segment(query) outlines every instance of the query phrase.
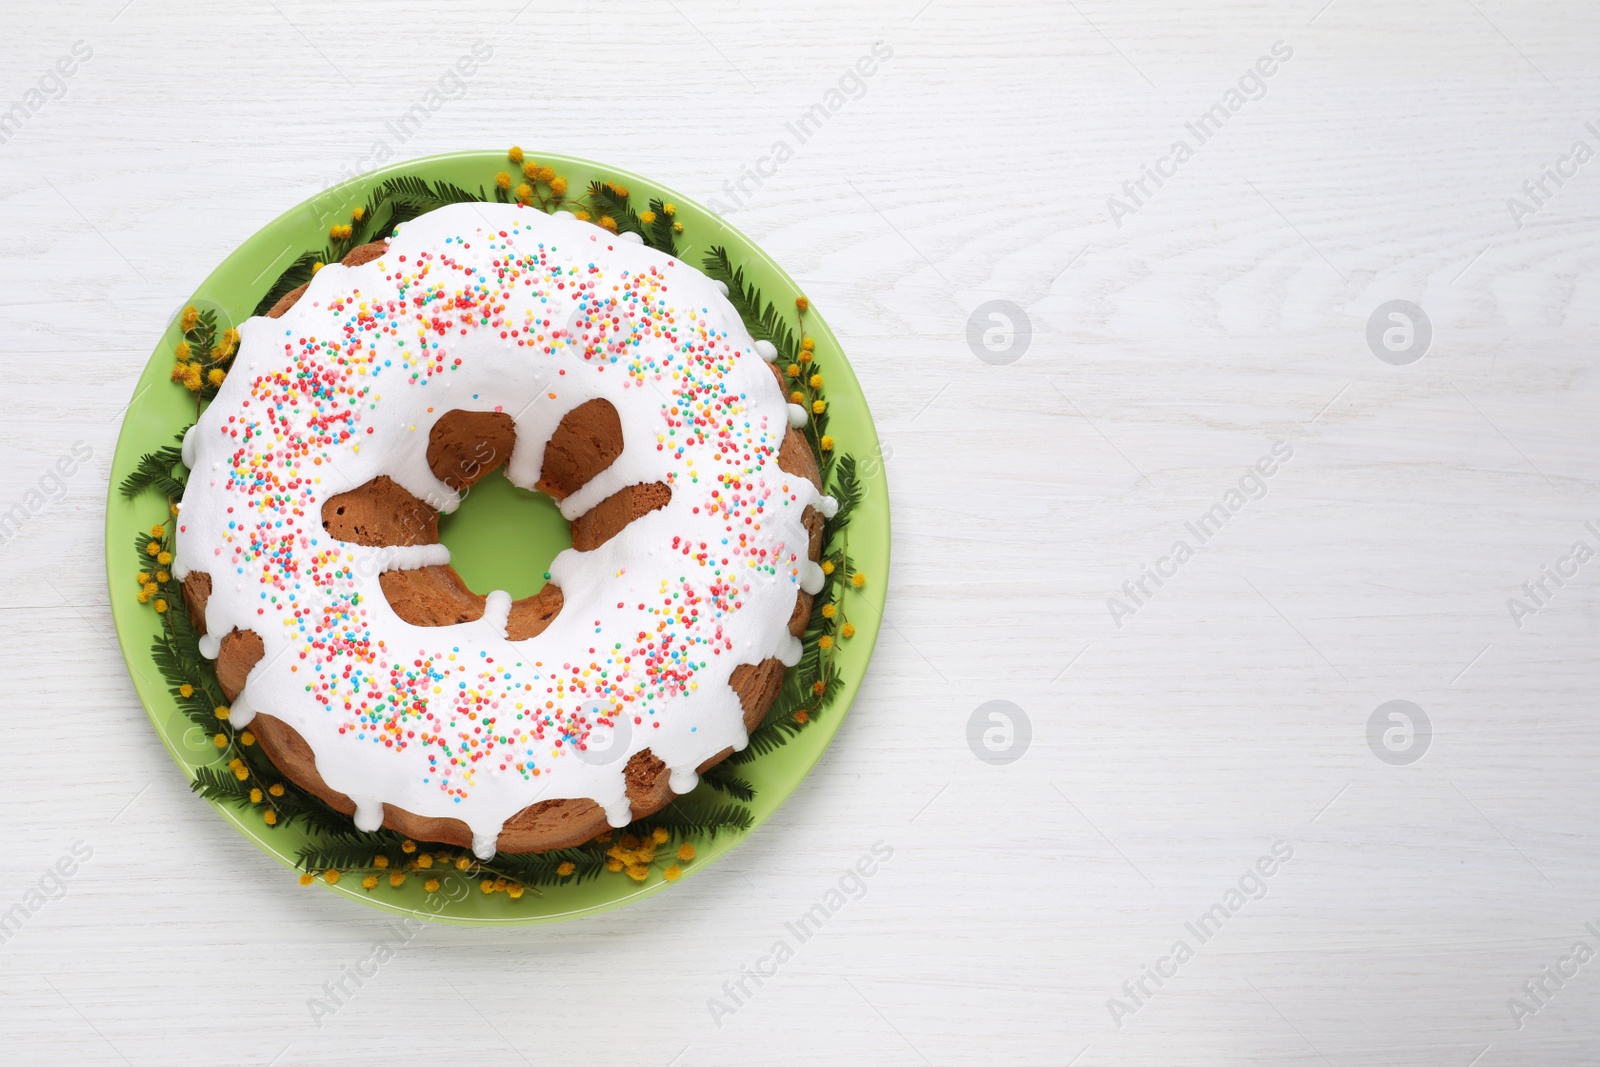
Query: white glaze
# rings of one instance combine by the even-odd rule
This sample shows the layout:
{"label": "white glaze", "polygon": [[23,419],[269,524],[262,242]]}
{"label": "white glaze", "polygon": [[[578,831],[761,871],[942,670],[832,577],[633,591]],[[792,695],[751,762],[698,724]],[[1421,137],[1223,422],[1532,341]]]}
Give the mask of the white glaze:
{"label": "white glaze", "polygon": [[[507,204],[451,205],[404,224],[383,257],[358,267],[326,266],[285,317],[248,319],[230,376],[182,446],[191,477],[178,522],[175,574],[211,573],[203,654],[215,657],[221,633],[252,628],[266,647],[231,712],[242,728],[259,709],[282,719],[307,739],[325,782],[357,801],[357,826],[375,828],[385,802],[419,815],[462,819],[472,828],[475,852],[488,856],[506,819],[538,800],[586,797],[600,803],[613,826],[631,819],[622,772],[628,757],[647,747],[669,767],[674,791],[692,789],[697,765],[724,748],[746,745],[741,706],[728,681],[734,667],[772,657],[797,663],[801,645],[786,629],[799,590],[820,590],[821,569],[806,558],[805,506],[832,507],[808,482],[776,466],[786,427],[805,424],[765,364],[770,346],[752,341],[718,284],[682,263],[578,221]],[[546,440],[569,409],[598,396],[617,407],[623,431],[623,456],[561,505],[570,520],[628,484],[666,481],[673,498],[592,552],[563,551],[549,568],[565,606],[543,634],[514,644],[504,635],[510,595],[491,592],[482,619],[450,627],[416,627],[396,617],[378,585],[381,572],[448,561],[444,546],[368,547],[336,541],[320,527],[322,502],[384,473],[416,496],[451,511],[461,498],[432,475],[425,457],[431,423],[453,408],[510,412],[518,432],[506,475],[525,488],[539,479]],[[593,730],[617,742],[600,754],[587,748]]]}

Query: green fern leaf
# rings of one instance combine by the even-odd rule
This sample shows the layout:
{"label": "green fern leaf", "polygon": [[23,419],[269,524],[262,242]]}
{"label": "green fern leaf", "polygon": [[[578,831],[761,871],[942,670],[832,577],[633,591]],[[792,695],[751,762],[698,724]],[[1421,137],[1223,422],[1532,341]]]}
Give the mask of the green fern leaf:
{"label": "green fern leaf", "polygon": [[755,791],[749,782],[736,775],[723,763],[709,769],[700,779],[715,790],[725,793],[739,801],[749,802],[754,799]]}
{"label": "green fern leaf", "polygon": [[181,464],[181,442],[187,430],[187,426],[176,435],[176,443],[145,454],[139,460],[133,472],[126,477],[119,488],[125,497],[133,497],[146,488],[154,488],[163,495],[173,500],[181,499],[185,487],[186,473],[180,478],[173,473]]}

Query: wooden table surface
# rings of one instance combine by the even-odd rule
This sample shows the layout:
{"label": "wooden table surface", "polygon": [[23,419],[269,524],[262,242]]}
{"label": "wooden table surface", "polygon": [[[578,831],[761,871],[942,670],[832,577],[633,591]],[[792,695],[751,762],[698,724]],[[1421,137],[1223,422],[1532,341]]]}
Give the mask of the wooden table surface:
{"label": "wooden table surface", "polygon": [[[1600,273],[1600,7],[1486,0],[973,4],[485,3],[7,3],[0,48],[0,392],[0,511],[24,505],[4,535],[1,908],[29,912],[0,945],[0,1056],[6,1063],[289,1064],[474,1061],[497,1064],[1555,1065],[1600,1063],[1600,729],[1595,714],[1600,623]],[[718,867],[635,906],[586,921],[513,931],[426,927],[358,987],[346,977],[395,934],[374,914],[296,883],[190,794],[138,705],[112,635],[103,570],[103,499],[121,411],[162,329],[214,264],[263,223],[340,178],[390,159],[513,144],[614,162],[716,205],[799,279],[844,342],[885,441],[895,529],[886,626],[866,684],[826,758],[780,813]],[[874,845],[893,854],[809,941],[786,933]],[[492,53],[469,78],[449,73],[475,47]],[[331,1014],[315,1007],[341,979],[353,990]]]}

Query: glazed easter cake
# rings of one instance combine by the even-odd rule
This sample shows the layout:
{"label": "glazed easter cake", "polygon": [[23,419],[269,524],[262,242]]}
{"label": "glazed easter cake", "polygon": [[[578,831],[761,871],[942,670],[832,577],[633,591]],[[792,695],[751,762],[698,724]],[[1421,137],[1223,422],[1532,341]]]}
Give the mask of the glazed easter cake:
{"label": "glazed easter cake", "polygon": [[[173,573],[230,708],[230,729],[248,728],[281,774],[369,830],[471,848],[478,857],[570,847],[662,809],[720,760],[743,747],[778,695],[822,586],[822,527],[837,505],[823,490],[802,407],[791,402],[772,344],[752,338],[721,282],[628,234],[523,203],[450,204],[403,222],[389,238],[356,247],[242,326],[226,378],[181,444],[189,475],[176,516]],[[497,467],[515,485],[549,494],[570,524],[572,545],[550,564],[548,585],[529,598],[467,588],[438,538],[439,519]]]}

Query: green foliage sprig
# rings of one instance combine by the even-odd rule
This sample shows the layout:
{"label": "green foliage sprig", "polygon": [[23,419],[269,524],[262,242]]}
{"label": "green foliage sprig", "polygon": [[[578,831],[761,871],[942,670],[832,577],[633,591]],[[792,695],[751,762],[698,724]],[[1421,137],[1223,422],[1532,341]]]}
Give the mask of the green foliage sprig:
{"label": "green foliage sprig", "polygon": [[641,218],[649,228],[647,243],[670,256],[677,257],[676,234],[682,230],[682,225],[675,222],[676,206],[657,198],[649,200],[649,211]]}
{"label": "green foliage sprig", "polygon": [[[626,188],[607,182],[595,181],[590,184],[588,190],[589,199],[600,214],[600,224],[603,228],[612,229],[620,233],[636,233],[643,239],[648,237],[638,215],[631,206]],[[612,220],[614,227],[605,225],[606,218]]]}
{"label": "green foliage sprig", "polygon": [[488,197],[481,186],[479,192],[475,194],[455,184],[441,180],[431,184],[417,176],[403,175],[384,180],[379,188],[383,201],[404,203],[424,211],[430,211],[448,204],[488,201]]}
{"label": "green foliage sprig", "polygon": [[290,292],[309,282],[315,272],[316,266],[325,260],[321,257],[327,253],[308,252],[299,256],[278,277],[258,302],[253,312],[256,316],[264,315],[269,311],[285,296]]}
{"label": "green foliage sprig", "polygon": [[828,522],[830,530],[841,531],[847,525],[854,510],[859,504],[865,491],[858,481],[855,457],[850,455],[841,455],[838,459],[837,470],[829,492],[837,502],[838,506],[836,513]]}
{"label": "green foliage sprig", "polygon": [[175,435],[175,443],[142,456],[131,474],[126,477],[119,488],[124,496],[131,498],[146,488],[153,488],[171,501],[181,499],[186,483],[173,475],[174,471],[182,462],[181,443],[188,429],[187,426]]}
{"label": "green foliage sprig", "polygon": [[759,290],[751,283],[746,282],[743,268],[734,266],[724,246],[714,246],[704,255],[701,269],[710,277],[728,286],[728,298],[753,338],[768,341],[777,348],[780,362],[797,362],[801,351],[800,343],[784,316],[773,304],[764,300]]}
{"label": "green foliage sprig", "polygon": [[[598,877],[607,867],[606,857],[589,848],[572,848],[536,854],[522,854],[497,858],[489,869],[500,876],[512,879],[525,886],[538,887],[557,885],[567,881],[579,883]],[[563,874],[563,866],[570,863],[572,868]]]}
{"label": "green foliage sprig", "polygon": [[748,802],[754,799],[755,793],[753,787],[745,780],[734,773],[725,761],[710,768],[701,776],[702,781],[717,791],[724,793],[739,801]]}

